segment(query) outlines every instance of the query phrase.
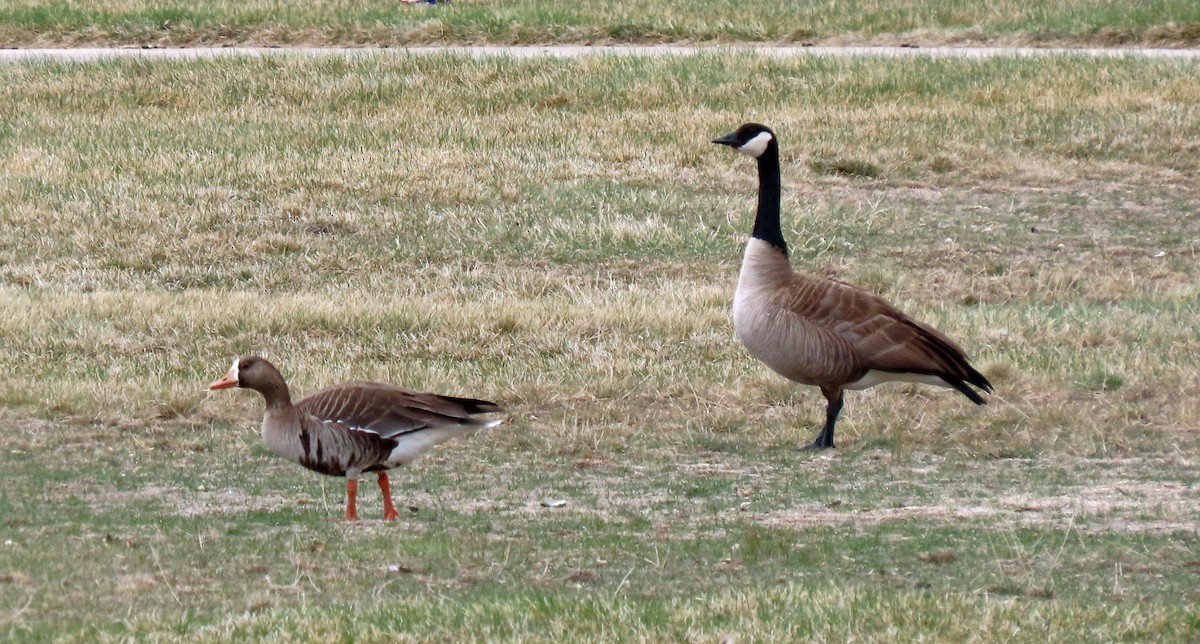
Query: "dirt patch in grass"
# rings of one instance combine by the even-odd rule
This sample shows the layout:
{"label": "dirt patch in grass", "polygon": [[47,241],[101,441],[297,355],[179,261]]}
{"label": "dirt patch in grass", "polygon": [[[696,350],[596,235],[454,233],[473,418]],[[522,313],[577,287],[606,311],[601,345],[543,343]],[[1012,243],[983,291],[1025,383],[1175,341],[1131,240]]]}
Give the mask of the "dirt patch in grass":
{"label": "dirt patch in grass", "polygon": [[1002,497],[997,501],[1005,512],[1017,512],[1017,521],[1026,524],[1037,524],[1063,522],[1072,523],[1085,532],[1164,533],[1200,530],[1200,519],[1197,515],[1197,496],[1189,487],[1177,482],[1154,482],[1128,480],[1083,487],[1068,494],[1045,496],[1025,494]]}
{"label": "dirt patch in grass", "polygon": [[911,506],[896,508],[855,510],[851,508],[844,509],[840,506],[830,507],[820,504],[808,504],[782,511],[768,513],[762,516],[760,522],[767,527],[783,527],[796,529],[852,523],[861,524],[872,524],[918,518],[931,519],[975,519],[999,514],[999,510],[983,506],[961,507],[953,507],[949,505]]}
{"label": "dirt patch in grass", "polygon": [[161,511],[169,515],[182,517],[203,516],[274,510],[293,505],[309,505],[315,502],[301,498],[290,498],[277,494],[253,494],[243,490],[232,488],[216,490],[186,490],[182,488],[151,485],[136,490],[124,491],[111,490],[92,492],[85,497],[96,512],[108,512],[118,508],[148,503],[162,505]]}
{"label": "dirt patch in grass", "polygon": [[[1113,533],[1161,534],[1200,531],[1200,499],[1189,485],[1176,481],[1155,481],[1116,478],[1089,485],[1072,486],[1067,492],[1037,493],[1035,484],[1020,493],[998,495],[991,499],[949,490],[942,503],[904,505],[893,507],[864,507],[860,504],[838,500],[823,503],[815,502],[759,515],[757,521],[766,526],[799,529],[832,525],[855,524],[861,525],[912,520],[925,520],[947,522],[969,522],[987,519],[991,525],[1004,524],[1014,527],[1058,527],[1074,529],[1088,534]],[[1130,460],[1081,461],[1078,466],[1094,471],[1119,472],[1123,466],[1143,462]],[[926,474],[939,475],[927,469]]]}

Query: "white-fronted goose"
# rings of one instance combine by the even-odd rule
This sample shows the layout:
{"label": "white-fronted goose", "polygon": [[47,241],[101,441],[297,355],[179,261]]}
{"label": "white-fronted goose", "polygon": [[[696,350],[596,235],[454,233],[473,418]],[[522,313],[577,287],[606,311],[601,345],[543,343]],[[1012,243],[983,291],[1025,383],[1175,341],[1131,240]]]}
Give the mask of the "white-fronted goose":
{"label": "white-fronted goose", "polygon": [[356,498],[358,477],[365,472],[377,472],[384,503],[384,520],[391,520],[398,516],[392,502],[387,470],[409,463],[434,446],[455,437],[500,424],[501,420],[475,418],[474,415],[501,411],[500,407],[492,402],[418,392],[388,384],[372,382],[354,382],[331,386],[307,397],[293,405],[286,382],[276,367],[264,358],[252,356],[235,360],[227,374],[209,385],[209,389],[248,388],[260,392],[267,403],[262,425],[262,437],[272,452],[322,474],[346,478],[347,500],[345,519],[357,519]]}
{"label": "white-fronted goose", "polygon": [[991,393],[991,383],[969,364],[962,349],[947,337],[927,325],[914,321],[879,297],[840,281],[798,273],[792,269],[780,224],[781,187],[779,149],[774,132],[761,124],[749,123],[711,142],[727,146],[757,159],[759,186],[757,211],[751,237],[748,241],[733,302],[733,319],[736,335],[754,357],[791,381],[819,387],[827,400],[826,421],[817,438],[804,449],[834,448],[834,426],[843,404],[844,390],[860,390],[891,381],[916,382],[954,388],[978,405],[986,402],[970,385]]}

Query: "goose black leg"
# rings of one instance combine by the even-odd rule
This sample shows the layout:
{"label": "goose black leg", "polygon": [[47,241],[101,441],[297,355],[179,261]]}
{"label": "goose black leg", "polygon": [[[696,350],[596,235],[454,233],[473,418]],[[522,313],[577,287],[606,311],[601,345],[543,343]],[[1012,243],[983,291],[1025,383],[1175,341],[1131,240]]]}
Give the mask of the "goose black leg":
{"label": "goose black leg", "polygon": [[821,431],[813,442],[803,448],[804,451],[815,451],[825,449],[834,448],[834,429],[837,418],[842,408],[844,398],[843,391],[839,389],[830,389],[822,388],[822,392],[827,399],[826,421]]}

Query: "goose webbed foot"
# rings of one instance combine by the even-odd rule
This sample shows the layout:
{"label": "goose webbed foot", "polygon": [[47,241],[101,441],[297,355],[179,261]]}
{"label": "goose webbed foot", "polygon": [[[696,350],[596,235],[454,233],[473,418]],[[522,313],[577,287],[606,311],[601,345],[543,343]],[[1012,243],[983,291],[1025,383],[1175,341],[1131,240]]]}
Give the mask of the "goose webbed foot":
{"label": "goose webbed foot", "polygon": [[799,449],[803,452],[817,452],[828,449],[833,449],[836,447],[831,440],[827,442],[822,442],[819,436],[819,438]]}

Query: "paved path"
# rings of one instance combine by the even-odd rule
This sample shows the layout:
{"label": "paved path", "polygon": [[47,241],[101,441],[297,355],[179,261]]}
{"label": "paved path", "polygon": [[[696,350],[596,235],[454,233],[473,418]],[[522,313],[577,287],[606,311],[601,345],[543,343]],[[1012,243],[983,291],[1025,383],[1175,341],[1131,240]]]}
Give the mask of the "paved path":
{"label": "paved path", "polygon": [[569,46],[440,46],[380,49],[376,48],[243,47],[203,48],[150,48],[0,49],[0,62],[45,58],[85,61],[111,57],[134,57],[164,59],[193,59],[235,56],[277,56],[281,55],[346,56],[442,54],[447,53],[481,57],[490,56],[506,56],[516,58],[547,57],[572,57],[586,55],[696,55],[719,52],[752,52],[773,56],[874,56],[911,57],[915,56],[981,58],[1005,56],[1025,57],[1059,55],[1102,57],[1150,57],[1200,60],[1200,49],[1101,49],[970,47],[860,47],[727,45],[699,46]]}

